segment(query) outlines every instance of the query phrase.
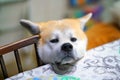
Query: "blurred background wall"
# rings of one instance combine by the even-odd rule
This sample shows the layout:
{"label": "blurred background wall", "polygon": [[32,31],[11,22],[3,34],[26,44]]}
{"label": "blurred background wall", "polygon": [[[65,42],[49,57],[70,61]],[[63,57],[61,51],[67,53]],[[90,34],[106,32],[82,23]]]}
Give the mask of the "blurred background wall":
{"label": "blurred background wall", "polygon": [[[17,40],[21,38],[27,34],[21,26],[20,28],[19,20],[25,18],[23,19],[28,19],[33,21],[36,22],[52,20],[56,20],[68,17],[70,18],[70,17],[74,18],[78,18],[90,12],[93,12],[95,16],[95,19],[98,20],[106,21],[106,22],[110,20],[110,7],[118,0],[108,0],[110,1],[104,0],[49,0],[51,1],[43,0],[0,0],[0,37],[0,45],[2,45],[16,40],[17,38]],[[16,36],[13,40],[12,36]],[[21,33],[21,31],[25,32],[26,33]],[[18,34],[13,34],[16,32]],[[8,34],[11,36],[7,36]],[[9,37],[9,41],[7,38]],[[10,32],[12,35],[9,34]],[[6,36],[6,39],[4,39],[5,37]]]}
{"label": "blurred background wall", "polygon": [[[28,33],[22,33],[20,32],[25,30],[20,26],[19,22],[20,20],[21,19],[28,19],[36,22],[45,21],[53,19],[62,19],[64,16],[67,10],[66,11],[67,7],[67,0],[52,0],[48,1],[44,0],[0,0],[0,37],[1,35],[0,40],[0,45],[1,45],[11,42],[16,39],[19,40],[17,39],[23,38],[20,36],[23,36],[27,34]],[[11,35],[7,37],[7,35],[4,34],[8,34],[9,32],[13,34]],[[8,38],[10,39],[4,39],[5,37],[6,36],[6,38],[10,37]],[[12,36],[17,36],[13,38],[15,39],[13,39]],[[14,34],[14,33],[16,33],[18,34]],[[3,38],[2,36],[3,34]]]}
{"label": "blurred background wall", "polygon": [[[92,25],[96,22],[109,22],[111,21],[111,17],[110,8],[117,2],[115,1],[120,1],[118,0],[0,0],[0,46],[16,41],[24,38],[30,36],[29,32],[27,30],[20,26],[19,21],[24,18],[24,19],[28,19],[35,22],[38,22],[52,20],[56,20],[66,18],[78,18],[90,12],[94,13],[93,19],[90,21],[89,22],[87,27],[86,30]],[[34,57],[33,53],[32,48],[26,48],[21,50],[22,54],[21,55],[24,61],[23,62],[24,66],[28,66],[23,69],[27,70],[32,68],[35,67]],[[6,61],[6,66],[7,64],[9,69],[10,75],[12,75],[14,74],[18,71],[14,72],[12,71],[16,68],[12,67],[14,66],[15,62],[13,62],[13,55],[7,54],[9,55],[5,55],[4,57]]]}

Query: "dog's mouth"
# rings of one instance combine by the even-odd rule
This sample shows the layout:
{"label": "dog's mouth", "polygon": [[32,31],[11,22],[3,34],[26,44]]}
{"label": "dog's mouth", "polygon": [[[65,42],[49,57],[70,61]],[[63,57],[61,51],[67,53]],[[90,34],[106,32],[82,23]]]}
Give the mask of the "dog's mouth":
{"label": "dog's mouth", "polygon": [[69,64],[72,64],[76,61],[73,57],[69,56],[65,56],[67,57],[62,58],[60,62],[57,63],[63,65]]}
{"label": "dog's mouth", "polygon": [[68,73],[72,71],[75,71],[76,69],[76,65],[75,67],[76,63],[82,58],[77,58],[77,59],[72,56],[67,56],[63,58],[59,61],[54,61],[56,62],[52,64],[53,69],[55,72],[55,73],[59,74],[63,74]]}
{"label": "dog's mouth", "polygon": [[75,58],[68,56],[70,57],[67,56],[63,58],[62,57],[61,61],[57,62],[56,60],[55,65],[56,65],[58,69],[62,70],[66,70],[70,68],[69,67],[75,66],[73,65],[80,59],[73,59]]}

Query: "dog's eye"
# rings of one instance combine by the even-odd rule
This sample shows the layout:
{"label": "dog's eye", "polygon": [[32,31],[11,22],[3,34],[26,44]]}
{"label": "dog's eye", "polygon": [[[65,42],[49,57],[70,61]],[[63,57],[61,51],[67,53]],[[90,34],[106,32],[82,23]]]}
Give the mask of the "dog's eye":
{"label": "dog's eye", "polygon": [[57,39],[53,39],[51,40],[50,41],[50,42],[55,43],[59,42],[59,40]]}
{"label": "dog's eye", "polygon": [[78,38],[72,37],[70,40],[73,42],[75,42],[77,39]]}

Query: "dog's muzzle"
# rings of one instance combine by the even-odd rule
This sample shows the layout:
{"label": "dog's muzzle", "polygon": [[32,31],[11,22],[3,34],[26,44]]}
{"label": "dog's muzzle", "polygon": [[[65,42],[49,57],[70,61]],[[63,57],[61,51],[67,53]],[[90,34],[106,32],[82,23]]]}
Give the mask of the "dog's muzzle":
{"label": "dog's muzzle", "polygon": [[64,43],[61,48],[62,51],[66,52],[70,52],[74,49],[73,48],[72,44],[68,43]]}
{"label": "dog's muzzle", "polygon": [[61,50],[64,56],[62,57],[60,63],[63,64],[70,63],[70,64],[74,62],[75,60],[73,54],[73,48],[72,44],[68,43],[64,43],[61,47]]}

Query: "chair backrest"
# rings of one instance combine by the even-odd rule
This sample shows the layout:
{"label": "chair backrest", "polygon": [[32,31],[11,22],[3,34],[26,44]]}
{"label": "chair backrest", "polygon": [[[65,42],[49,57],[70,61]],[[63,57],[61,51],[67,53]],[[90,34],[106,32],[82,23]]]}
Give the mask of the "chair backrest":
{"label": "chair backrest", "polygon": [[39,35],[35,35],[33,36],[32,36],[28,38],[26,38],[16,42],[3,46],[0,47],[0,60],[1,68],[3,73],[3,77],[6,78],[8,78],[8,75],[4,60],[3,55],[13,51],[15,56],[16,61],[18,69],[19,74],[21,72],[23,72],[23,71],[20,58],[18,49],[28,46],[34,44],[35,50],[37,61],[38,66],[42,65],[42,63],[39,57],[38,56],[37,45],[38,41],[40,38],[40,36]]}

